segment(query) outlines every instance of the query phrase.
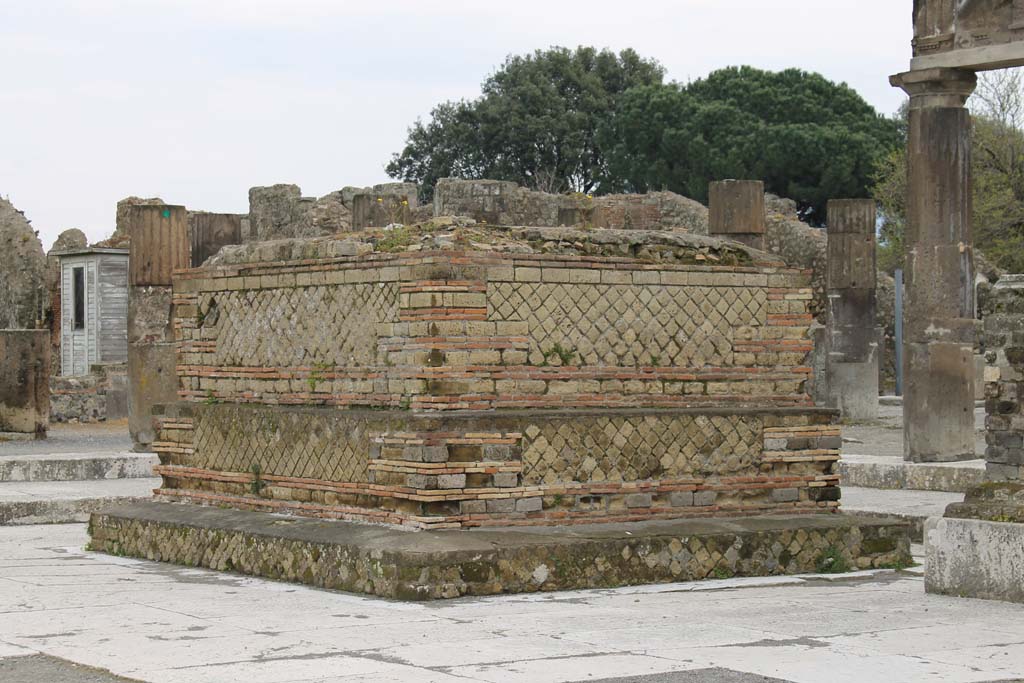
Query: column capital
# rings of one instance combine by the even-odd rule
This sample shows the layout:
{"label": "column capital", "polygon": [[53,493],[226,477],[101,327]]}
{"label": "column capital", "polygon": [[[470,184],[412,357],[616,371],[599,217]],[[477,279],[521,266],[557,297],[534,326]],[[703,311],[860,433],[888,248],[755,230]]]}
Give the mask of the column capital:
{"label": "column capital", "polygon": [[890,77],[890,85],[904,90],[911,98],[910,108],[914,109],[933,108],[963,108],[967,99],[974,91],[977,84],[977,77],[975,72],[963,69],[945,68],[929,68],[900,73]]}

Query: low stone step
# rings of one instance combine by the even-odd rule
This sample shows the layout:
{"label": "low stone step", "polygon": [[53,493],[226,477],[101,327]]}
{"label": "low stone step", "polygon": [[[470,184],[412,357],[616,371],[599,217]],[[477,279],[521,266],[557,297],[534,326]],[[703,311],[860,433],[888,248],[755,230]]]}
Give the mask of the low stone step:
{"label": "low stone step", "polygon": [[963,493],[910,490],[888,490],[843,486],[842,491],[841,510],[847,514],[862,516],[895,517],[909,521],[912,526],[911,538],[916,542],[923,542],[923,533],[924,521],[929,517],[943,515],[948,504],[964,501]]}
{"label": "low stone step", "polygon": [[83,522],[88,520],[92,512],[118,504],[134,502],[151,497],[153,490],[161,484],[160,478],[128,478],[107,480],[50,482],[12,482],[0,483],[0,525],[15,525]]}
{"label": "low stone step", "polygon": [[882,489],[904,489],[964,493],[985,481],[985,460],[976,460],[952,463],[910,463],[895,458],[866,455],[844,454],[837,468],[842,486]]}
{"label": "low stone step", "polygon": [[155,453],[137,453],[133,452],[101,453],[61,453],[0,455],[0,482],[33,482],[101,480],[132,478],[153,478],[153,465],[159,464]]}
{"label": "low stone step", "polygon": [[864,569],[906,564],[911,559],[907,525],[899,520],[823,514],[661,520],[623,524],[609,524],[410,531],[393,527],[211,507],[149,501],[103,510],[91,517],[91,550],[228,571],[401,600],[430,600],[475,595],[598,588],[678,582],[711,578],[797,574],[842,569]]}

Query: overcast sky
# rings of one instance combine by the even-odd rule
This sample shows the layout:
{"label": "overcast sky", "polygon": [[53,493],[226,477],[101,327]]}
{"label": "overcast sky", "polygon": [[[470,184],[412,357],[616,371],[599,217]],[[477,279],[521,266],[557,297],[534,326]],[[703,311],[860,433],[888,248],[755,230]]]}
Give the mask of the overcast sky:
{"label": "overcast sky", "polygon": [[194,209],[246,212],[248,187],[282,182],[299,183],[306,195],[318,196],[347,185],[364,185],[388,180],[382,166],[402,146],[407,126],[442,100],[476,97],[480,82],[508,55],[556,45],[631,48],[664,64],[669,80],[688,81],[725,66],[747,64],[767,69],[799,67],[851,85],[882,113],[894,113],[903,98],[887,84],[888,76],[909,67],[912,0],[507,0],[386,0],[0,0],[0,191],[31,219],[48,249],[60,230],[78,226],[95,242],[113,231],[116,200],[130,195],[153,196]]}

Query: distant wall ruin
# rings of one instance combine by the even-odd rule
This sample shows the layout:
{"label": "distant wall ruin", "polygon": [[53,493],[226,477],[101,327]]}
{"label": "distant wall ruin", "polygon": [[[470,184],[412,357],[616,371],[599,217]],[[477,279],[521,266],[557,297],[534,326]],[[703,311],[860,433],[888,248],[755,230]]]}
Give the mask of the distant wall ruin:
{"label": "distant wall ruin", "polygon": [[48,301],[46,282],[47,266],[46,258],[41,242],[25,215],[6,199],[0,198],[0,329],[33,329],[42,326]]}
{"label": "distant wall ruin", "polygon": [[584,226],[614,229],[679,230],[707,235],[707,210],[698,202],[670,192],[659,192],[646,194],[593,196],[579,194],[571,195],[557,195],[523,188],[513,182],[489,180],[466,180],[447,178],[439,181],[435,189],[434,216],[460,215],[491,224],[531,227]]}
{"label": "distant wall ruin", "polygon": [[49,417],[49,336],[46,330],[0,330],[0,432],[33,434],[38,438],[45,438]]}

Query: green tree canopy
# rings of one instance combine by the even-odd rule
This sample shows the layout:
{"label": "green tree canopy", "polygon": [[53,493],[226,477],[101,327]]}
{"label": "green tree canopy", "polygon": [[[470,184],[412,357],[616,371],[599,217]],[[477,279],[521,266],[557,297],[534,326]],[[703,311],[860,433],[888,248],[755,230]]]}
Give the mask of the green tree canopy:
{"label": "green tree canopy", "polygon": [[821,222],[828,199],[867,197],[876,163],[901,142],[898,122],[880,115],[847,85],[833,83],[820,75],[794,69],[771,73],[747,66],[720,70],[688,85],[673,84],[634,88],[625,94],[599,138],[608,151],[608,176],[601,190],[648,191],[666,188],[706,202],[708,181],[726,178],[764,179],[768,191],[794,199],[812,222]]}
{"label": "green tree canopy", "polygon": [[651,60],[646,60],[630,49],[616,53],[584,46],[573,50],[558,48],[510,58],[482,84],[482,96],[474,101],[447,102],[433,109],[429,122],[417,121],[409,130],[405,149],[394,155],[386,170],[392,177],[419,183],[430,196],[437,179],[448,176],[509,180],[551,192],[596,190],[607,171],[606,159],[597,141],[598,131],[614,109],[618,98],[630,88],[660,83],[663,77],[663,67]]}

